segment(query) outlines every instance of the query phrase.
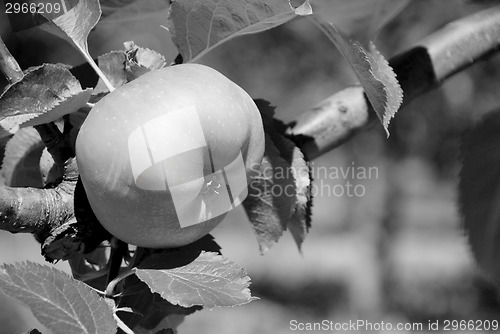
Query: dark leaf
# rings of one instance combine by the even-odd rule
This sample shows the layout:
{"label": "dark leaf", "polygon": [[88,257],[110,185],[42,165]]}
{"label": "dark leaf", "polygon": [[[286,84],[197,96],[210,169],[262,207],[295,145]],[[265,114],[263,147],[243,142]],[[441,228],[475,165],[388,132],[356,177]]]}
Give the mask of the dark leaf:
{"label": "dark leaf", "polygon": [[177,324],[173,323],[174,319],[180,322],[186,316],[202,308],[199,306],[194,306],[189,308],[185,308],[178,305],[174,305],[165,300],[157,293],[153,293],[145,283],[141,281],[134,275],[125,278],[123,295],[119,300],[118,308],[129,308],[133,312],[120,312],[119,316],[130,328],[137,329],[138,327],[150,331],[157,331],[163,328],[175,328]]}
{"label": "dark leaf", "polygon": [[43,334],[37,329],[32,329],[28,331],[27,334]]}
{"label": "dark leaf", "polygon": [[277,242],[285,230],[289,228],[299,248],[299,250],[310,226],[311,188],[310,168],[299,148],[289,139],[284,135],[286,128],[283,124],[274,119],[274,110],[267,101],[255,100],[261,112],[266,136],[266,148],[263,161],[257,175],[253,177],[249,189],[249,194],[243,204],[251,223],[256,232],[261,252],[265,253],[273,244]]}

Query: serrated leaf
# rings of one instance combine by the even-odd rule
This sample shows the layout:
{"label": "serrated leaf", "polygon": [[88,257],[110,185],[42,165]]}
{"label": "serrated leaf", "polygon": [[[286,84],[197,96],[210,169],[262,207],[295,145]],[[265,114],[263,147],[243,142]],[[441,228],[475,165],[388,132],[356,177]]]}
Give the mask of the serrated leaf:
{"label": "serrated leaf", "polygon": [[147,262],[160,264],[166,262],[163,256],[157,256],[153,255],[139,267],[135,269],[136,276],[147,284],[152,291],[159,293],[161,297],[173,304],[188,307],[199,305],[207,308],[235,306],[245,304],[255,299],[250,293],[249,287],[250,279],[244,270],[217,253],[203,251],[191,263],[176,267],[164,269],[140,269],[149,266]]}
{"label": "serrated leaf", "polygon": [[[243,202],[244,208],[257,236],[260,250],[262,254],[266,253],[280,238],[285,230],[291,217],[294,205],[295,188],[293,180],[289,175],[276,177],[275,172],[280,171],[288,171],[289,164],[280,154],[270,136],[266,134],[265,141],[265,151],[264,156],[256,176],[252,178],[248,190],[248,196]],[[290,193],[284,197],[283,194],[283,189],[288,189]],[[286,175],[285,172],[281,175]]]}
{"label": "serrated leaf", "polygon": [[261,253],[267,252],[279,239],[288,227],[300,250],[300,248],[310,226],[311,187],[310,168],[299,148],[289,139],[283,135],[286,127],[273,118],[274,111],[267,101],[255,100],[256,104],[261,112],[266,136],[266,147],[264,158],[256,175],[252,179],[249,189],[249,194],[243,204],[252,225],[256,233]]}
{"label": "serrated leaf", "polygon": [[305,160],[302,152],[294,145],[293,146],[292,171],[296,187],[296,200],[295,205],[288,227],[300,251],[301,251],[301,247],[311,226],[311,220],[312,196],[311,189],[312,185],[311,181],[312,177],[310,167]]}
{"label": "serrated leaf", "polygon": [[[127,74],[125,68],[126,59],[126,55],[124,51],[113,51],[106,54],[102,55],[98,57],[98,65],[104,74],[115,88],[119,87],[127,83]],[[97,94],[109,92],[108,88],[106,86],[100,77],[97,84],[94,89],[93,94]]]}
{"label": "serrated leaf", "polygon": [[315,15],[323,21],[334,24],[338,29],[360,41],[364,45],[368,45],[369,41],[374,39],[381,28],[385,25],[408,5],[411,0],[372,0],[368,1],[364,0],[311,0],[311,4]]}
{"label": "serrated leaf", "polygon": [[308,0],[303,5],[296,9],[292,6],[288,0],[177,0],[171,3],[167,25],[178,48],[185,62],[193,62],[211,49],[224,42],[237,36],[261,32],[283,24],[297,16],[311,14]]}
{"label": "serrated leaf", "polygon": [[73,279],[65,273],[57,269],[30,262],[26,262],[13,265],[4,265],[0,271],[0,289],[6,294],[18,300],[29,307],[38,320],[55,334],[100,333],[104,334],[115,333],[117,329],[111,307],[91,289],[83,283]]}
{"label": "serrated leaf", "polygon": [[124,43],[127,61],[126,62],[126,66],[127,80],[131,81],[144,74],[150,71],[164,67],[166,65],[166,61],[164,57],[156,51],[145,48],[140,47],[136,45],[133,41],[131,41]]}
{"label": "serrated leaf", "polygon": [[312,18],[311,20],[320,28],[339,50],[346,60],[350,63],[364,90],[373,108],[381,122],[388,136],[389,136],[388,128],[390,121],[395,115],[401,105],[403,98],[403,92],[397,80],[394,72],[384,57],[378,52],[373,44],[370,45],[370,52],[366,51],[360,43],[345,37],[331,24]]}
{"label": "serrated leaf", "polygon": [[460,175],[459,193],[460,205],[464,220],[464,227],[475,258],[482,269],[491,277],[500,283],[500,264],[498,260],[500,256],[500,124],[500,110],[486,116],[484,120],[475,126],[464,139],[462,147],[463,164]]}
{"label": "serrated leaf", "polygon": [[34,126],[43,124],[55,121],[68,114],[73,113],[84,107],[89,100],[92,92],[92,89],[89,88],[82,91],[73,94],[67,97],[54,106],[48,110],[45,110],[39,113],[35,113],[27,114],[25,115],[31,117],[30,119],[20,124],[20,127]]}
{"label": "serrated leaf", "polygon": [[39,167],[39,163],[42,152],[45,147],[37,131],[33,128],[26,128],[18,131],[8,142],[5,148],[5,154],[0,173],[1,184],[14,187],[29,187],[40,188],[44,185]]}
{"label": "serrated leaf", "polygon": [[[57,65],[49,64],[45,64],[27,71],[23,79],[10,86],[0,97],[0,118],[2,126],[8,131],[16,128],[36,117],[46,114],[41,120],[54,120],[64,115],[75,111],[87,102],[89,94],[89,90],[82,91],[80,84],[76,78],[72,75],[68,69]],[[33,120],[31,123],[36,124],[40,123]]]}

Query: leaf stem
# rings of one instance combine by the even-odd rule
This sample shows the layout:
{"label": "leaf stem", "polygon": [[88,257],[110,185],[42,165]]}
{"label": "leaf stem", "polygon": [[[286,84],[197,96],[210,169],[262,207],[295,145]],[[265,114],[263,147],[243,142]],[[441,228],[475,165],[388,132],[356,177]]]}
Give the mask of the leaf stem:
{"label": "leaf stem", "polygon": [[24,75],[20,67],[15,59],[11,54],[4,43],[0,36],[0,69],[3,73],[10,84],[12,84],[22,79]]}
{"label": "leaf stem", "polygon": [[105,295],[111,298],[114,294],[114,290],[116,286],[120,281],[133,274],[135,274],[134,273],[133,269],[127,269],[121,273],[116,276],[111,282],[109,282],[106,288]]}
{"label": "leaf stem", "polygon": [[116,321],[118,326],[124,333],[129,334],[134,334],[134,331],[127,326],[118,316],[116,313],[113,313],[113,316],[115,320]]}
{"label": "leaf stem", "polygon": [[83,53],[87,61],[94,70],[103,81],[103,82],[110,92],[114,91],[115,89],[114,87],[106,76],[101,70],[95,62],[90,56],[85,53]]}

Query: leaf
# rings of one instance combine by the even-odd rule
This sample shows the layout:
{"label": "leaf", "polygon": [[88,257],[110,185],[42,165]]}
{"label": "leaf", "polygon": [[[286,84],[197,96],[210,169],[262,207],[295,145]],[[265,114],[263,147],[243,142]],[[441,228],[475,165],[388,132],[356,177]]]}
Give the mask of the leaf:
{"label": "leaf", "polygon": [[33,128],[27,128],[19,131],[9,140],[5,148],[5,155],[0,172],[1,185],[16,187],[31,187],[40,188],[44,185],[39,167],[39,163],[42,152],[45,147],[37,131]]}
{"label": "leaf", "polygon": [[73,278],[84,282],[88,285],[98,290],[103,291],[106,289],[108,272],[106,265],[108,260],[105,247],[99,247],[89,253],[85,254],[78,254],[69,259],[68,262],[70,266]]}
{"label": "leaf", "polygon": [[[125,51],[113,51],[106,54],[102,55],[98,57],[98,65],[104,74],[115,88],[119,87],[127,83],[127,74],[125,70],[126,56]],[[109,92],[109,91],[105,84],[100,77],[97,84],[94,89],[93,94],[97,94]]]}
{"label": "leaf", "polygon": [[90,32],[98,22],[101,15],[101,10],[99,0],[78,0],[77,4],[72,8],[61,15],[55,16],[47,13],[42,15],[47,18],[50,22],[39,27],[62,38],[72,43],[92,67],[110,90],[113,90],[112,85],[96,64],[89,53],[87,40]]}
{"label": "leaf", "polygon": [[255,100],[256,104],[261,112],[266,136],[266,148],[261,166],[256,176],[252,178],[247,199],[243,203],[250,221],[256,233],[261,253],[267,252],[279,239],[288,227],[300,249],[310,226],[311,189],[310,168],[299,148],[289,139],[283,135],[287,127],[273,118],[274,110],[266,100]]}
{"label": "leaf", "polygon": [[85,104],[90,96],[90,90],[82,90],[79,82],[67,69],[57,65],[49,64],[45,64],[27,71],[22,80],[17,82],[11,86],[0,97],[0,119],[4,128],[9,131],[21,126],[25,126],[39,124],[46,122],[52,121],[66,114],[71,113],[77,110]]}
{"label": "leaf", "polygon": [[409,4],[410,0],[372,0],[368,1],[364,0],[311,0],[311,4],[313,8],[314,15],[323,21],[331,23],[343,32],[351,36],[360,41],[364,45],[368,45],[369,40],[373,40],[380,30],[386,24],[399,13]]}
{"label": "leaf", "polygon": [[[125,323],[136,332],[141,333],[147,333],[151,332],[155,333],[163,328],[173,328],[180,323],[184,316],[192,313],[203,308],[200,306],[195,306],[187,308],[178,305],[174,305],[164,299],[157,293],[152,292],[146,284],[140,280],[134,275],[126,277],[124,291],[118,305],[120,309],[125,308],[132,309],[133,313],[125,313],[120,316]],[[220,254],[220,246],[217,244],[212,236],[209,234],[192,243],[179,248],[163,249],[154,251],[154,256],[146,259],[141,265],[143,269],[150,268],[156,269],[160,268],[165,269],[166,265],[170,268],[180,267],[188,264],[195,260],[202,251],[208,251]]]}
{"label": "leaf", "polygon": [[[264,156],[256,176],[252,178],[248,190],[248,197],[243,201],[243,205],[256,234],[261,254],[266,253],[280,238],[285,230],[291,217],[294,205],[294,197],[296,193],[293,180],[288,172],[289,163],[281,157],[279,152],[270,136],[266,133],[265,142],[265,151]],[[283,197],[284,189],[287,189],[290,193]],[[275,177],[275,173],[279,173],[284,176]]]}
{"label": "leaf", "polygon": [[163,269],[141,269],[145,267],[152,268],[151,264],[172,263],[164,258],[164,254],[157,256],[153,255],[135,270],[136,275],[149,286],[152,291],[158,293],[170,303],[184,307],[199,305],[207,308],[235,306],[245,304],[256,298],[251,296],[249,288],[250,280],[243,269],[232,263],[217,253],[203,251],[191,262],[182,266]]}
{"label": "leaf", "polygon": [[127,78],[129,82],[144,74],[150,71],[164,67],[166,64],[166,60],[162,55],[155,51],[137,46],[133,41],[125,42],[126,59],[127,58],[126,64],[126,68]]}
{"label": "leaf", "polygon": [[403,97],[403,92],[397,80],[394,72],[384,57],[378,52],[373,44],[370,45],[370,52],[366,51],[359,42],[347,39],[331,24],[322,22],[314,18],[310,19],[320,28],[339,50],[346,60],[348,60],[360,81],[369,100],[381,122],[388,136],[389,136],[388,128],[390,121],[395,115],[401,105]]}
{"label": "leaf", "polygon": [[496,281],[500,283],[500,264],[498,260],[500,256],[500,123],[500,110],[486,116],[483,121],[476,125],[464,139],[462,148],[463,164],[460,175],[459,192],[459,201],[464,220],[464,227],[475,258],[482,270]]}
{"label": "leaf", "polygon": [[177,47],[185,62],[193,62],[211,49],[232,38],[243,35],[261,32],[283,24],[299,15],[311,15],[309,0],[305,1],[303,5],[296,9],[286,0],[177,0],[171,3],[167,26]]}
{"label": "leaf", "polygon": [[199,306],[194,306],[189,308],[185,308],[178,305],[173,305],[161,297],[158,293],[154,293],[148,288],[147,284],[139,280],[136,275],[125,278],[124,291],[119,301],[119,309],[124,307],[132,310],[132,312],[120,313],[120,318],[131,328],[137,333],[146,332],[153,332],[158,331],[164,328],[174,328],[181,322],[185,315],[191,314],[202,308]]}
{"label": "leaf", "polygon": [[312,192],[311,194],[312,180],[311,169],[305,160],[301,151],[294,145],[291,147],[289,146],[293,153],[292,164],[292,171],[296,187],[296,200],[295,205],[288,227],[300,251],[301,251],[301,247],[311,226]]}
{"label": "leaf", "polygon": [[49,110],[45,110],[39,113],[25,114],[27,116],[33,117],[28,120],[22,123],[21,122],[21,127],[35,126],[55,121],[68,114],[73,113],[84,107],[89,100],[92,92],[92,89],[89,88],[71,95],[67,97]]}
{"label": "leaf", "polygon": [[63,334],[100,333],[104,334],[115,333],[117,329],[110,306],[92,290],[82,282],[73,279],[65,273],[56,269],[31,262],[26,262],[12,265],[4,265],[0,271],[0,288],[3,292],[27,305],[38,320],[55,334],[59,333]]}
{"label": "leaf", "polygon": [[59,180],[63,177],[63,170],[57,167],[54,160],[52,156],[48,151],[46,147],[42,151],[41,156],[39,160],[39,171],[41,175],[42,183],[45,187],[48,183],[53,183]]}

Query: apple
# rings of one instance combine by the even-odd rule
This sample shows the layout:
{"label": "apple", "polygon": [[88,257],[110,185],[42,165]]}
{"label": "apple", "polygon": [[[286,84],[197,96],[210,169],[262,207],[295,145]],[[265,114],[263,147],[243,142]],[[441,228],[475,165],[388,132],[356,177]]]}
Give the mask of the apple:
{"label": "apple", "polygon": [[255,166],[261,162],[264,151],[264,133],[260,112],[252,99],[242,88],[214,69],[200,64],[181,64],[150,72],[115,90],[96,103],[85,120],[77,136],[75,148],[77,162],[82,182],[92,209],[103,226],[118,239],[137,246],[155,248],[179,247],[194,242],[208,233],[219,224],[227,213],[242,202],[248,193],[247,187],[251,180]]}

